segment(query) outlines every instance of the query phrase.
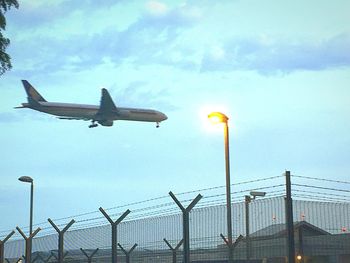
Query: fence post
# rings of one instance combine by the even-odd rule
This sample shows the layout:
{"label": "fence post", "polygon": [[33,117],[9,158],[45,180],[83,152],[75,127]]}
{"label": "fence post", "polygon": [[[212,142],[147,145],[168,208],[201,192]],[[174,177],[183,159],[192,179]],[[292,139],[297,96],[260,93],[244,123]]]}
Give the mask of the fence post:
{"label": "fence post", "polygon": [[295,250],[294,235],[293,214],[292,198],[291,189],[291,184],[290,171],[286,171],[285,173],[286,179],[286,198],[285,205],[286,217],[287,237],[288,260],[288,263],[295,263]]}
{"label": "fence post", "polygon": [[64,235],[65,233],[72,224],[76,222],[75,221],[73,218],[63,229],[64,230],[59,230],[58,228],[50,218],[48,218],[48,222],[53,226],[59,235],[58,246],[58,263],[63,263],[64,244]]}
{"label": "fence post", "polygon": [[245,218],[246,236],[246,259],[248,263],[250,261],[251,247],[250,240],[250,236],[249,213],[249,205],[251,201],[251,196],[245,195]]}
{"label": "fence post", "polygon": [[183,239],[181,239],[181,241],[177,244],[175,248],[172,247],[170,243],[166,240],[166,238],[163,239],[164,241],[165,242],[172,252],[172,262],[175,263],[176,263],[176,258],[177,254],[176,256],[177,251],[179,248],[183,243]]}
{"label": "fence post", "polygon": [[101,212],[106,218],[110,223],[112,227],[112,263],[117,263],[117,227],[120,222],[131,212],[129,209],[127,210],[115,221],[112,220],[102,207],[98,208]]}
{"label": "fence post", "polygon": [[32,248],[31,250],[32,244],[32,240],[37,233],[42,229],[38,228],[32,233],[31,233],[28,238],[17,225],[16,229],[18,230],[18,231],[22,236],[25,240],[25,262],[27,263],[31,263],[31,254]]}
{"label": "fence post", "polygon": [[127,251],[122,247],[120,243],[118,243],[118,245],[124,253],[126,256],[126,263],[130,263],[130,255],[132,252],[137,246],[137,244],[135,243],[132,248],[128,251]]}
{"label": "fence post", "polygon": [[4,245],[7,240],[16,232],[12,230],[3,240],[0,240],[0,263],[4,263]]}
{"label": "fence post", "polygon": [[80,248],[80,249],[85,256],[87,257],[88,261],[88,263],[91,263],[92,261],[92,257],[98,252],[99,248],[95,249],[90,255],[90,256],[87,254],[83,248]]}
{"label": "fence post", "polygon": [[202,197],[202,195],[198,194],[196,198],[191,202],[187,208],[184,208],[182,205],[172,192],[170,190],[169,194],[181,210],[183,214],[183,263],[190,263],[190,247],[189,226],[189,213]]}

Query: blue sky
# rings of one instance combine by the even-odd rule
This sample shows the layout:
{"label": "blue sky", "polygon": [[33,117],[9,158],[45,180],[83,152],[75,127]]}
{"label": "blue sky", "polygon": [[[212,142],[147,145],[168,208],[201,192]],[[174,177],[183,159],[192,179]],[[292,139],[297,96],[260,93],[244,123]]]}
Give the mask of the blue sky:
{"label": "blue sky", "polygon": [[[350,34],[349,1],[260,1],[256,0],[216,1],[203,0],[189,1],[96,1],[22,0],[19,9],[8,11],[6,36],[12,40],[8,51],[12,57],[13,69],[2,76],[0,81],[1,99],[0,109],[1,177],[0,192],[1,230],[28,225],[29,186],[17,181],[19,176],[28,175],[35,179],[35,222],[44,222],[48,217],[57,218],[94,210],[167,194],[169,190],[180,192],[224,184],[223,130],[209,130],[205,122],[206,114],[212,110],[224,111],[230,119],[232,182],[282,174],[287,169],[296,174],[325,178],[348,180],[350,152]],[[33,111],[12,109],[27,100],[20,79],[29,80],[47,100],[77,103],[99,104],[101,86],[109,90],[117,106],[152,108],[165,112],[169,117],[158,130],[151,123],[117,122],[110,128],[87,129],[88,122],[58,120],[54,117]]]}

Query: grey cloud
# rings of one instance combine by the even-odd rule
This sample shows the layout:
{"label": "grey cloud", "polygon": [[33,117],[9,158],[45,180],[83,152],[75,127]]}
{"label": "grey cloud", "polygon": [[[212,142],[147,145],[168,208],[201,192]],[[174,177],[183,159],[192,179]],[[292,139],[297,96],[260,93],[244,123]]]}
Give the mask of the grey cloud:
{"label": "grey cloud", "polygon": [[55,5],[42,5],[41,8],[34,8],[29,4],[24,3],[20,3],[19,12],[13,12],[9,13],[9,18],[11,19],[11,23],[15,25],[20,28],[31,28],[44,25],[52,22],[58,19],[64,18],[70,15],[70,13],[81,10],[87,13],[93,12],[97,8],[103,7],[108,8],[126,1],[128,0],[105,0],[101,1],[87,0],[83,0],[81,1],[64,1],[59,4]]}
{"label": "grey cloud", "polygon": [[216,58],[208,52],[203,58],[201,67],[201,71],[220,71],[243,70],[255,70],[265,74],[280,72],[292,72],[298,70],[320,70],[337,67],[346,67],[350,66],[350,34],[343,34],[319,43],[305,42],[300,42],[292,43],[280,41],[269,44],[265,44],[258,39],[235,39],[224,45],[224,55],[220,58]]}
{"label": "grey cloud", "polygon": [[175,62],[167,57],[170,51],[175,49],[175,43],[182,29],[194,24],[197,18],[185,13],[182,7],[170,11],[166,14],[161,16],[153,16],[149,14],[145,14],[123,31],[118,31],[113,27],[106,28],[103,32],[91,36],[83,34],[69,37],[67,40],[60,40],[53,38],[36,39],[20,46],[12,46],[14,56],[22,61],[35,61],[32,70],[38,74],[53,71],[61,70],[68,67],[72,71],[86,70],[97,65],[101,64],[104,58],[108,58],[116,65],[122,63],[124,59],[132,60],[135,65],[150,64],[155,63],[176,66],[188,69],[194,68],[194,64],[190,61],[179,61]]}
{"label": "grey cloud", "polygon": [[127,87],[123,89],[119,88],[116,84],[111,87],[110,91],[114,96],[114,100],[117,106],[133,107],[144,108],[156,108],[161,110],[172,111],[177,108],[169,102],[169,97],[172,97],[168,90],[164,89],[156,90],[153,88],[148,87],[149,83],[142,81],[135,81],[130,83]]}

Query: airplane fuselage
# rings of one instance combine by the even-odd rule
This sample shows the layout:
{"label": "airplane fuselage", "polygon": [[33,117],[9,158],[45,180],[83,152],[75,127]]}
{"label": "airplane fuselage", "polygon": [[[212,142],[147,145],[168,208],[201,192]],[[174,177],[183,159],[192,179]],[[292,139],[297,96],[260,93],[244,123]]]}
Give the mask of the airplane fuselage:
{"label": "airplane fuselage", "polygon": [[77,118],[86,119],[93,119],[97,121],[101,121],[108,120],[112,121],[117,120],[139,121],[150,122],[160,122],[167,119],[167,116],[159,111],[148,109],[128,108],[120,107],[106,116],[98,116],[98,112],[100,107],[96,105],[77,104],[67,103],[45,102],[39,102],[38,105],[32,105],[28,103],[22,103],[23,108],[28,108],[61,117]]}

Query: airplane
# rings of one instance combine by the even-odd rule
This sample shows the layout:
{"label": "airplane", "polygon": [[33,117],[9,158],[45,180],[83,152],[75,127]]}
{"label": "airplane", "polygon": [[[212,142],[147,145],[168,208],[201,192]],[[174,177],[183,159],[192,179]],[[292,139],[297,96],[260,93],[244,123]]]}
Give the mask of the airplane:
{"label": "airplane", "polygon": [[29,108],[38,111],[57,116],[59,119],[68,120],[83,120],[87,121],[91,120],[91,124],[88,128],[93,128],[98,126],[98,124],[109,127],[113,126],[113,122],[116,120],[139,121],[148,122],[156,122],[156,127],[159,128],[159,123],[167,119],[167,116],[162,112],[150,109],[125,108],[121,107],[116,107],[107,89],[102,88],[102,94],[99,106],[95,105],[48,102],[38,92],[27,80],[21,80],[27,94],[28,103],[23,103],[19,106],[14,108]]}

